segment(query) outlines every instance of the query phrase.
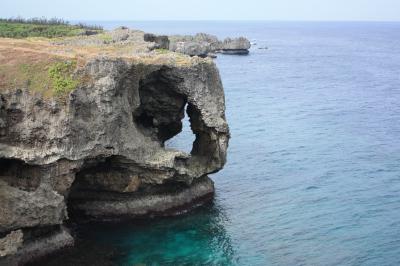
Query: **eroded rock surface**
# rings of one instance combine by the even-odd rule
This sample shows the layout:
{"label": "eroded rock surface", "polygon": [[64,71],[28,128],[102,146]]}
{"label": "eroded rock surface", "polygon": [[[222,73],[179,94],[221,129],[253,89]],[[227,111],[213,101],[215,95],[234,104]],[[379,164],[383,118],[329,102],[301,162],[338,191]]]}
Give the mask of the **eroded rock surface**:
{"label": "eroded rock surface", "polygon": [[23,243],[23,235],[22,230],[18,230],[16,231],[12,231],[0,240],[0,257],[4,257],[10,255],[14,255],[22,245]]}
{"label": "eroded rock surface", "polygon": [[169,50],[173,51],[178,52],[192,56],[194,55],[204,57],[214,53],[235,54],[248,54],[251,47],[250,41],[244,37],[232,38],[227,38],[222,41],[217,38],[216,36],[204,33],[199,33],[193,36],[187,36],[177,35],[169,36],[170,42]]}
{"label": "eroded rock surface", "polygon": [[153,42],[157,44],[157,48],[164,49],[169,49],[169,41],[168,36],[164,35],[157,35],[149,33],[145,33],[147,34],[144,34],[144,41],[149,42]]}
{"label": "eroded rock surface", "polygon": [[250,41],[243,37],[238,37],[240,38],[233,38],[235,39],[227,38],[225,39],[221,47],[221,52],[227,54],[248,54],[251,46]]}
{"label": "eroded rock surface", "polygon": [[[168,63],[173,55],[167,55],[153,61],[155,55],[150,53],[142,59],[127,57],[90,56],[76,73],[85,78],[85,83],[81,84],[64,99],[48,98],[25,87],[0,90],[0,244],[0,262],[19,263],[62,247],[73,244],[73,239],[63,225],[71,215],[79,219],[105,220],[180,213],[211,198],[214,191],[213,182],[206,176],[221,169],[225,163],[229,136],[229,131],[225,116],[224,94],[218,71],[211,60],[186,57],[184,63]],[[164,143],[182,130],[182,117],[189,115],[192,131],[196,137],[190,154],[165,147]],[[126,29],[121,29],[113,38],[122,42],[131,40],[124,33]]]}

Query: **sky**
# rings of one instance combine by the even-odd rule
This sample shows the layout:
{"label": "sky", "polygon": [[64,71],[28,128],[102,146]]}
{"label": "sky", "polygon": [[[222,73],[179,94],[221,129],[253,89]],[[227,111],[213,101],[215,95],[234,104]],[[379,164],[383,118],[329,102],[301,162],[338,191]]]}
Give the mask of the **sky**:
{"label": "sky", "polygon": [[400,0],[243,0],[239,1],[235,0],[129,0],[21,0],[0,0],[0,17],[13,17],[18,16],[27,17],[56,17],[71,20],[78,20],[82,21],[89,20],[160,20],[267,20],[300,21],[400,21]]}

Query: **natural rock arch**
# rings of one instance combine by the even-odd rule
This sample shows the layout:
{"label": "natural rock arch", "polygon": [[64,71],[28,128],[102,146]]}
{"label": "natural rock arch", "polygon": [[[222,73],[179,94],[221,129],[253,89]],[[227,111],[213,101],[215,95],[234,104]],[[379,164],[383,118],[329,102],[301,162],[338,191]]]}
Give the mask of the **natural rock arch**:
{"label": "natural rock arch", "polygon": [[[98,58],[88,62],[82,71],[92,81],[71,93],[65,105],[52,100],[45,100],[27,90],[8,91],[0,95],[0,120],[4,122],[0,136],[0,157],[6,172],[16,177],[15,168],[25,169],[33,177],[32,182],[10,182],[8,178],[0,178],[1,215],[0,228],[0,237],[6,237],[17,230],[22,230],[24,237],[30,235],[41,236],[41,251],[72,244],[71,236],[61,227],[70,214],[75,214],[78,219],[108,220],[179,213],[211,198],[214,192],[213,183],[206,175],[220,170],[225,163],[229,132],[224,113],[224,95],[218,72],[213,63],[205,61],[193,61],[191,66],[183,66],[135,63],[121,59]],[[193,133],[196,137],[190,154],[180,151],[164,148],[164,142],[180,132],[185,104]],[[33,242],[24,242],[18,252],[18,258],[24,259]]]}

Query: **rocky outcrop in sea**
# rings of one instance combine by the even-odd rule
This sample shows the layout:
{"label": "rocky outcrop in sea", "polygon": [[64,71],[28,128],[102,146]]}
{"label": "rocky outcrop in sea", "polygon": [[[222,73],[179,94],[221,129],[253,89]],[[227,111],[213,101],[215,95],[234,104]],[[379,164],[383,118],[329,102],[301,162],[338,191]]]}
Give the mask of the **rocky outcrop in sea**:
{"label": "rocky outcrop in sea", "polygon": [[243,37],[235,38],[227,38],[222,41],[217,38],[216,36],[204,33],[199,33],[193,36],[183,36],[179,35],[169,36],[170,43],[169,48],[172,51],[178,52],[192,56],[199,56],[204,57],[209,55],[214,56],[215,53],[232,54],[236,54],[241,55],[248,54],[251,47],[250,41]]}
{"label": "rocky outcrop in sea", "polygon": [[227,38],[222,41],[217,38],[216,36],[204,33],[199,33],[193,36],[187,35],[175,35],[169,36],[163,35],[159,36],[152,34],[144,34],[144,40],[146,41],[155,43],[157,49],[158,48],[168,49],[172,51],[192,56],[207,57],[205,56],[216,57],[216,53],[219,53],[235,55],[244,55],[248,54],[251,47],[250,41],[244,37],[232,38]]}
{"label": "rocky outcrop in sea", "polygon": [[[225,165],[229,136],[229,129],[225,117],[224,93],[218,70],[212,60],[186,56],[175,53],[161,53],[153,49],[169,43],[164,37],[146,36],[151,43],[144,41],[144,33],[122,28],[108,35],[71,38],[48,43],[20,40],[12,41],[0,39],[3,53],[11,55],[0,59],[2,64],[12,67],[17,62],[34,65],[41,60],[51,60],[64,62],[77,61],[72,77],[79,82],[75,88],[62,95],[51,93],[45,85],[34,89],[32,81],[16,86],[1,82],[0,95],[0,265],[18,265],[72,244],[75,240],[65,225],[71,217],[76,221],[107,221],[179,214],[212,199],[214,191],[213,182],[207,175],[221,169]],[[185,115],[189,116],[195,140],[190,153],[164,147],[165,142],[182,131],[182,120]],[[227,42],[224,47],[231,49],[246,48],[247,44],[238,47],[240,41]]]}

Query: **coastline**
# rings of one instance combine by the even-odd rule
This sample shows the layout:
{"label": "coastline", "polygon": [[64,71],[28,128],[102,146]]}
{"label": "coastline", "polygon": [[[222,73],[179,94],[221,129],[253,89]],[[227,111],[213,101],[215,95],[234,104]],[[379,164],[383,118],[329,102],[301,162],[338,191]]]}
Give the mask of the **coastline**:
{"label": "coastline", "polygon": [[[63,226],[70,219],[75,222],[120,220],[177,215],[185,213],[212,200],[214,193],[214,184],[206,175],[219,171],[225,165],[229,136],[229,128],[225,118],[224,93],[218,70],[211,59],[160,50],[157,43],[144,40],[144,32],[120,28],[106,37],[102,34],[63,38],[55,40],[31,39],[0,39],[0,51],[5,55],[1,60],[8,74],[1,83],[0,98],[0,214],[0,246],[1,254],[0,263],[21,264],[46,256],[58,250],[73,245],[73,237]],[[182,131],[182,119],[185,115],[185,110],[191,121],[191,128],[196,138],[190,154],[177,150],[165,148],[164,142]],[[10,80],[18,80],[13,86]]]}

